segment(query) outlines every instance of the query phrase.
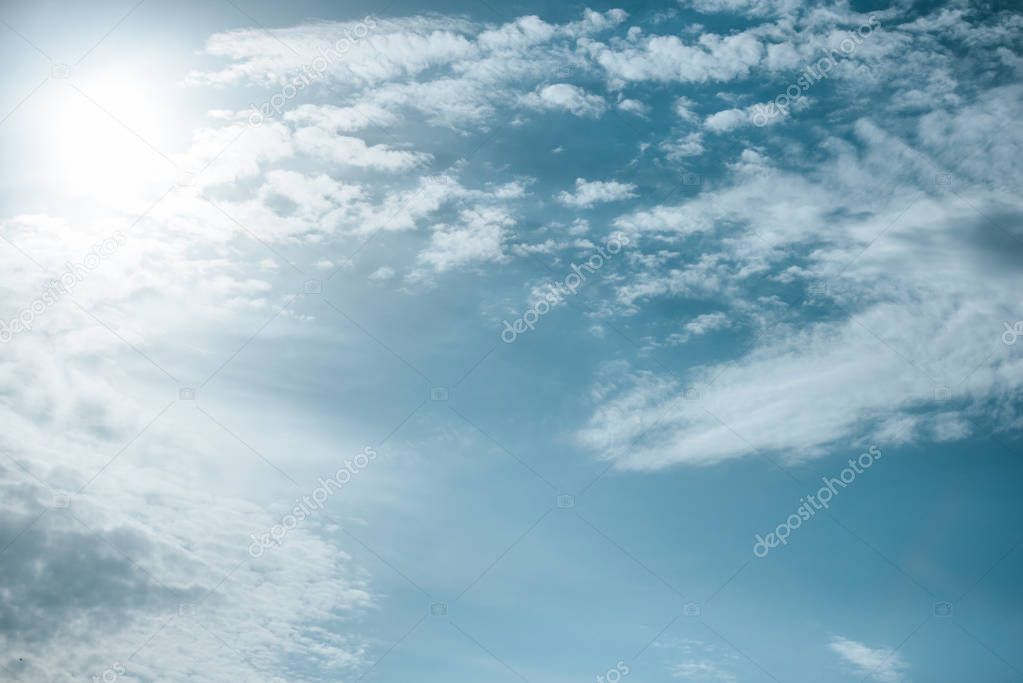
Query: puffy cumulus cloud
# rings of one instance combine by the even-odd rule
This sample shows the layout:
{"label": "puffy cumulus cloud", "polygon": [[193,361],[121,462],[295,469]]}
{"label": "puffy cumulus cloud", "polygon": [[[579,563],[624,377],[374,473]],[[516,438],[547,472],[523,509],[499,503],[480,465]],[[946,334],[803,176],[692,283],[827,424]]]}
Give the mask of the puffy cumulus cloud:
{"label": "puffy cumulus cloud", "polygon": [[[752,125],[760,126],[773,125],[782,122],[789,116],[790,108],[776,108],[769,110],[766,104],[758,103],[745,108],[733,108],[716,112],[705,119],[703,125],[706,130],[716,133],[726,133],[741,127]],[[807,103],[808,99],[800,99],[799,103]]]}
{"label": "puffy cumulus cloud", "polygon": [[376,89],[368,95],[381,105],[390,109],[409,109],[424,116],[428,124],[457,129],[467,126],[485,125],[509,96],[502,90],[475,79],[463,77],[451,77],[419,82],[391,83]]}
{"label": "puffy cumulus cloud", "polygon": [[714,132],[726,132],[751,122],[751,114],[743,110],[734,108],[732,109],[724,110],[708,116],[704,123],[704,128]]}
{"label": "puffy cumulus cloud", "polygon": [[477,36],[477,42],[481,48],[493,52],[516,51],[552,40],[558,33],[559,27],[548,23],[535,16],[527,16],[518,18],[497,28],[484,30]]}
{"label": "puffy cumulus cloud", "polygon": [[396,274],[395,270],[388,266],[381,266],[368,276],[370,280],[381,281],[391,280]]}
{"label": "puffy cumulus cloud", "polygon": [[[418,262],[438,274],[454,269],[491,262],[500,262],[506,258],[503,248],[506,230],[516,222],[500,208],[482,207],[477,209],[461,211],[459,224],[451,225],[440,225],[434,230],[429,245],[418,255]],[[412,273],[413,280],[420,280],[426,276],[423,270],[417,270]]]}
{"label": "puffy cumulus cloud", "polygon": [[683,234],[707,231],[713,229],[713,208],[702,205],[685,204],[677,206],[657,206],[651,209],[642,210],[616,218],[614,223],[616,227],[633,232],[647,231],[654,232],[677,232]]}
{"label": "puffy cumulus cloud", "polygon": [[567,36],[573,38],[580,38],[602,32],[615,27],[625,22],[629,14],[624,10],[616,8],[608,10],[602,13],[588,9],[584,10],[582,19],[566,24],[564,30]]}
{"label": "puffy cumulus cloud", "polygon": [[557,110],[566,111],[576,116],[596,118],[601,116],[606,111],[607,103],[602,97],[587,92],[578,86],[565,83],[559,83],[540,87],[534,92],[523,96],[522,103],[528,107],[541,110]]}
{"label": "puffy cumulus cloud", "polygon": [[639,100],[630,98],[622,98],[616,105],[617,109],[637,116],[644,117],[649,113],[650,107]]}
{"label": "puffy cumulus cloud", "polygon": [[692,132],[678,138],[670,139],[663,141],[660,145],[660,149],[665,152],[668,159],[674,161],[678,161],[690,157],[698,156],[704,153],[705,149],[703,142],[703,135],[699,132]]}
{"label": "puffy cumulus cloud", "polygon": [[[468,201],[513,202],[524,196],[528,179],[481,183],[486,189],[473,189],[460,184],[460,164],[443,173],[408,178],[411,172],[424,170],[432,162],[431,154],[384,144],[370,144],[361,138],[343,134],[347,130],[395,123],[395,114],[375,103],[361,102],[345,107],[305,104],[285,112],[279,120],[252,127],[239,122],[240,113],[221,111],[225,126],[198,130],[189,149],[182,155],[184,167],[194,169],[195,185],[176,189],[153,207],[148,217],[178,235],[224,244],[234,239],[254,239],[267,245],[281,263],[286,262],[271,244],[285,242],[315,245],[385,231],[415,230],[419,222],[445,207],[463,208]],[[251,190],[239,193],[229,184],[244,179]],[[370,184],[362,181],[367,171],[378,174]]]}
{"label": "puffy cumulus cloud", "polygon": [[383,144],[369,145],[362,139],[349,136],[337,135],[318,127],[300,128],[295,134],[295,145],[304,153],[327,160],[337,164],[384,171],[406,171],[428,163],[431,157],[429,154],[395,149]]}
{"label": "puffy cumulus cloud", "polygon": [[611,46],[596,41],[583,41],[583,48],[606,72],[610,78],[624,82],[639,81],[686,82],[727,81],[747,76],[762,60],[766,51],[759,31],[752,30],[729,36],[721,36],[709,33],[701,35],[695,43],[689,45],[677,36],[645,36],[637,32],[629,42]]}
{"label": "puffy cumulus cloud", "polygon": [[372,102],[362,102],[352,106],[342,107],[330,105],[303,104],[285,113],[285,120],[302,124],[315,126],[332,132],[351,132],[374,126],[391,126],[399,121],[395,114]]}
{"label": "puffy cumulus cloud", "polygon": [[680,4],[705,14],[724,13],[732,13],[752,17],[762,17],[772,15],[793,14],[802,9],[805,4],[799,0],[680,0]]}
{"label": "puffy cumulus cloud", "polygon": [[619,201],[632,198],[636,196],[634,184],[615,181],[588,181],[582,178],[576,178],[574,193],[563,191],[557,195],[557,200],[564,205],[579,208],[587,208],[596,204]]}
{"label": "puffy cumulus cloud", "polygon": [[312,175],[286,170],[271,170],[264,175],[264,182],[256,194],[265,204],[274,208],[276,201],[277,213],[285,215],[297,213],[304,213],[312,215],[328,213],[338,208],[355,202],[366,195],[361,186],[336,180],[323,173]]}
{"label": "puffy cumulus cloud", "polygon": [[[968,158],[982,148],[975,138],[932,135],[936,124],[945,129],[1019,107],[1018,86],[989,90],[978,103],[917,118],[913,146],[866,119],[853,125],[855,142],[832,140],[824,143],[833,155],[809,177],[779,168],[762,153],[747,149],[731,167],[731,179],[680,204],[658,206],[622,215],[614,224],[654,250],[632,260],[632,275],[616,285],[618,305],[625,314],[635,313],[644,301],[682,297],[730,306],[753,327],[753,349],[732,358],[691,369],[685,377],[654,376],[640,370],[622,371],[612,390],[603,392],[591,418],[578,434],[581,444],[627,468],[651,469],[679,463],[706,464],[766,451],[793,460],[815,457],[839,442],[868,436],[898,440],[952,440],[970,434],[974,423],[993,419],[996,430],[1019,424],[1019,407],[1013,391],[1023,379],[1023,362],[998,338],[1004,322],[1018,309],[1010,294],[1023,286],[1023,272],[1012,259],[1023,252],[1023,207],[1003,179],[1020,176],[1019,159],[996,152],[986,168]],[[755,282],[776,282],[788,292],[768,299],[749,295]],[[698,237],[704,246],[697,258],[684,258],[685,247]],[[956,192],[943,191],[939,178],[959,178]],[[1020,138],[1014,131],[1000,145],[1015,149]],[[665,243],[676,250],[664,255]]]}
{"label": "puffy cumulus cloud", "polygon": [[493,29],[487,29],[480,32],[477,38],[478,45],[485,50],[496,53],[521,50],[545,43],[560,37],[574,39],[590,35],[611,29],[625,21],[628,15],[624,10],[614,9],[601,13],[586,8],[581,19],[561,25],[552,25],[535,16],[522,17]]}
{"label": "puffy cumulus cloud", "polygon": [[834,637],[828,647],[841,657],[844,662],[851,666],[855,675],[883,683],[900,683],[907,680],[905,672],[907,665],[900,655],[890,649],[872,648],[862,643],[841,637]]}
{"label": "puffy cumulus cloud", "polygon": [[522,186],[516,181],[494,187],[478,189],[465,186],[451,173],[420,177],[418,184],[407,189],[383,193],[378,202],[360,207],[357,217],[345,223],[345,229],[352,234],[363,236],[379,231],[404,231],[417,229],[423,222],[443,209],[456,210],[476,210],[498,207],[515,201],[523,196]]}
{"label": "puffy cumulus cloud", "polygon": [[671,335],[668,339],[669,343],[683,343],[694,337],[698,337],[719,330],[731,327],[732,323],[727,314],[720,312],[701,314],[690,320],[683,325],[683,332]]}
{"label": "puffy cumulus cloud", "polygon": [[676,99],[674,104],[673,109],[678,118],[685,122],[694,123],[699,120],[699,116],[695,113],[694,108],[696,104],[693,100],[684,96]]}

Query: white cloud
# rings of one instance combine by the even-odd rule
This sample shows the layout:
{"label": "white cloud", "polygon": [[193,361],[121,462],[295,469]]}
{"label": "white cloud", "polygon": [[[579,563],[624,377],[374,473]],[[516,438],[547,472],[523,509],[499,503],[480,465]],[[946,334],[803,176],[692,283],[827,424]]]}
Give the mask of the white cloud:
{"label": "white cloud", "polygon": [[[574,51],[575,41],[618,27],[628,16],[621,10],[614,9],[601,13],[585,9],[581,19],[563,24],[551,24],[531,15],[495,27],[453,18],[424,16],[342,23],[326,22],[274,29],[273,36],[262,30],[229,31],[210,37],[206,50],[210,55],[229,58],[233,63],[219,70],[196,71],[188,81],[195,83],[227,84],[249,82],[274,89],[278,95],[293,86],[300,92],[341,86],[360,95],[360,104],[343,108],[339,130],[348,131],[367,125],[380,125],[386,118],[380,111],[366,112],[357,109],[376,106],[396,115],[405,108],[427,114],[431,124],[453,127],[485,124],[503,106],[515,102],[524,83],[529,88],[563,77],[585,67],[585,58]],[[577,98],[563,88],[556,88],[543,97],[527,100],[542,108],[565,108],[583,116],[597,116],[607,105],[596,96],[580,92]],[[350,44],[344,42],[346,36],[363,36]],[[338,39],[344,43],[342,51],[333,49]],[[331,55],[324,65],[323,54]]]}
{"label": "white cloud", "polygon": [[[985,169],[980,163],[961,166],[973,184],[959,196],[934,190],[945,160],[961,159],[971,143],[935,134],[924,147],[911,147],[866,120],[853,127],[860,146],[835,144],[832,160],[817,165],[814,179],[777,170],[763,153],[747,149],[732,167],[731,181],[677,205],[658,206],[622,215],[614,224],[652,247],[682,246],[696,234],[713,234],[721,248],[702,252],[698,258],[636,259],[637,271],[617,286],[620,310],[634,313],[644,301],[680,297],[728,304],[753,325],[753,348],[749,352],[690,371],[685,378],[653,378],[638,371],[621,375],[616,392],[597,402],[591,421],[579,432],[580,442],[623,467],[649,469],[677,463],[707,464],[763,451],[791,460],[810,458],[858,438],[951,440],[971,434],[974,420],[997,414],[1001,429],[1018,422],[1011,395],[1023,378],[1023,363],[997,341],[1002,322],[1016,305],[1008,293],[1023,288],[1023,275],[1001,252],[1018,253],[1020,202],[1011,191],[997,189],[1006,177],[1018,177],[1020,160],[997,151]],[[924,131],[961,125],[1007,107],[1009,92],[994,91],[982,104],[953,113],[923,117],[918,123]],[[752,283],[765,277],[805,288],[784,300],[759,300],[748,295]],[[824,306],[839,315],[807,322],[799,313]],[[934,417],[909,419],[923,410],[939,411]],[[686,389],[697,389],[700,400],[685,400]],[[822,294],[815,289],[817,281],[832,285]],[[1004,216],[999,229],[989,216]]]}
{"label": "white cloud", "polygon": [[316,127],[298,128],[294,137],[297,148],[307,154],[329,160],[337,164],[392,172],[405,171],[424,165],[432,158],[429,154],[395,149],[383,144],[367,145],[363,139],[333,134],[322,128]]}
{"label": "white cloud", "polygon": [[471,124],[476,125],[483,124],[494,116],[497,109],[508,97],[502,86],[471,78],[461,76],[454,78],[439,78],[429,81],[388,84],[373,91],[368,95],[383,106],[390,108],[408,108],[425,115],[428,123],[453,128]]}
{"label": "white cloud", "polygon": [[753,68],[760,64],[765,54],[765,49],[756,31],[747,31],[724,37],[709,33],[703,34],[695,44],[687,44],[676,36],[637,36],[632,43],[616,48],[598,42],[584,41],[583,46],[591,57],[613,78],[624,82],[637,81],[686,82],[727,81],[747,76]]}
{"label": "white cloud", "polygon": [[565,83],[559,83],[540,87],[534,92],[523,96],[521,101],[526,106],[534,109],[567,111],[576,116],[582,117],[599,118],[607,108],[607,104],[602,97],[588,93],[580,87]]}
{"label": "white cloud", "polygon": [[422,221],[445,207],[455,207],[463,209],[470,205],[489,205],[513,200],[521,195],[521,187],[515,182],[484,190],[478,190],[465,187],[451,174],[421,177],[417,186],[404,190],[385,193],[379,204],[362,206],[350,225],[352,233],[363,235],[378,231],[402,231],[416,229]]}
{"label": "white cloud", "polygon": [[700,119],[694,110],[696,103],[689,98],[684,96],[676,99],[674,106],[674,113],[682,120],[690,123],[694,123]]}
{"label": "white cloud", "polygon": [[388,266],[381,266],[369,275],[369,279],[377,281],[384,281],[392,279],[396,274],[394,269]]}
{"label": "white cloud", "polygon": [[665,152],[667,157],[671,160],[676,161],[690,157],[701,155],[705,150],[703,143],[703,135],[699,132],[692,132],[680,138],[667,140],[661,143],[660,148]]}
{"label": "white cloud", "polygon": [[802,7],[800,0],[681,0],[683,5],[687,5],[702,13],[735,13],[753,17],[760,17],[769,15],[796,14]]}
{"label": "white cloud", "polygon": [[697,316],[683,325],[683,332],[669,337],[669,342],[682,343],[694,337],[702,336],[714,331],[728,328],[732,324],[727,314],[720,312],[714,312],[712,313],[702,314]]}
{"label": "white cloud", "polygon": [[[456,225],[441,225],[433,232],[430,243],[418,256],[418,262],[439,273],[453,269],[481,263],[500,261],[505,258],[503,247],[505,229],[515,224],[514,220],[502,210],[490,207],[463,211],[460,216],[460,223]],[[413,279],[422,278],[423,274],[419,271]]]}
{"label": "white cloud", "polygon": [[552,40],[558,34],[558,27],[548,23],[535,16],[524,16],[503,25],[495,29],[489,29],[480,33],[477,39],[478,44],[484,49],[492,51],[516,51]]}
{"label": "white cloud", "polygon": [[709,130],[715,132],[727,132],[750,122],[750,115],[744,110],[734,108],[718,112],[707,117],[704,123],[704,127]]}
{"label": "white cloud", "polygon": [[733,673],[722,668],[713,661],[705,660],[688,660],[672,666],[671,671],[672,678],[687,681],[696,681],[726,683],[737,683],[738,679]]}
{"label": "white cloud", "polygon": [[649,113],[649,106],[639,100],[628,98],[618,101],[617,107],[619,110],[639,116],[644,117]]}
{"label": "white cloud", "polygon": [[623,183],[616,181],[588,181],[582,178],[577,178],[575,184],[575,194],[563,191],[557,195],[557,200],[564,205],[579,208],[587,208],[599,203],[619,201],[635,197],[636,185],[629,183]]}
{"label": "white cloud", "polygon": [[829,645],[830,649],[854,668],[854,675],[883,683],[900,683],[907,680],[904,671],[908,667],[901,656],[891,650],[872,648],[859,642],[840,637],[834,637]]}
{"label": "white cloud", "polygon": [[[291,532],[290,551],[243,563],[248,537],[279,519],[263,506],[292,499],[251,452],[182,401],[136,440],[157,398],[177,389],[142,354],[186,381],[204,377],[276,312],[265,335],[291,338],[326,333],[307,313],[280,309],[296,275],[334,269],[369,236],[382,231],[417,255],[406,283],[532,254],[592,248],[589,223],[543,224],[537,240],[506,249],[507,234],[531,181],[498,164],[456,165],[448,172],[417,176],[433,157],[411,146],[367,143],[398,123],[483,128],[521,105],[596,119],[611,107],[645,117],[650,107],[638,99],[606,98],[575,84],[603,74],[613,92],[636,80],[669,83],[727,82],[799,68],[820,42],[833,47],[861,16],[838,5],[728,35],[650,36],[639,26],[596,41],[627,19],[623,11],[591,12],[563,25],[525,16],[499,26],[436,16],[373,20],[362,43],[337,51],[311,92],[347,106],[302,103],[260,126],[245,126],[246,114],[220,108],[175,162],[197,174],[195,187],[177,187],[135,226],[126,245],[81,283],[74,296],[102,325],[67,301],[41,314],[30,332],[5,346],[0,373],[0,535],[19,543],[1,556],[0,619],[3,652],[25,654],[24,679],[62,681],[100,671],[141,645],[128,674],[143,679],[230,681],[318,672],[333,681],[355,676],[369,658],[355,618],[376,603],[369,581],[325,522]],[[964,7],[880,29],[829,77],[841,96],[891,90],[892,98],[848,97],[843,102],[870,104],[869,116],[815,142],[812,174],[805,172],[806,156],[775,156],[780,137],[738,154],[721,178],[667,204],[646,204],[613,220],[637,243],[607,283],[616,295],[600,315],[629,314],[664,299],[694,299],[693,310],[728,310],[680,319],[667,330],[681,340],[728,327],[750,336],[678,378],[615,365],[592,391],[593,413],[576,438],[593,452],[635,469],[721,462],[764,449],[797,460],[868,437],[899,443],[964,439],[986,418],[1002,429],[1017,426],[1023,359],[999,342],[1006,311],[1018,311],[1020,216],[1021,139],[1019,86],[984,90],[983,75],[959,82],[974,56],[989,51],[1000,70],[1019,69],[1020,60],[1005,48],[1022,19],[1001,15],[983,25]],[[192,82],[282,88],[360,24],[323,23],[215,34],[205,56],[227,60],[225,65],[193,75]],[[96,216],[65,206],[69,218],[24,215],[2,223],[2,234],[49,269],[80,258],[113,225],[129,225],[156,199],[124,195],[124,212]],[[706,104],[678,97],[673,128],[650,140],[675,161],[699,155],[723,133],[752,122],[738,95],[700,124]],[[836,637],[829,647],[858,672],[888,683],[904,681],[905,662],[884,650]],[[46,278],[15,249],[3,248],[3,299],[16,305],[36,298]],[[578,209],[637,196],[632,183],[580,180],[556,200]],[[734,681],[725,661],[694,650],[671,670],[676,677]],[[130,448],[67,511],[50,510],[19,537],[57,491],[75,491],[127,443]],[[758,16],[781,12],[789,1],[693,0],[693,8]],[[302,449],[287,451],[294,465],[328,461],[338,453],[336,438],[304,432]],[[283,383],[267,362],[258,378],[274,395],[295,396]],[[971,45],[962,55],[941,52],[937,36]],[[368,277],[375,282],[396,278],[396,268],[380,265]],[[264,424],[294,418],[277,409],[251,419]],[[563,140],[561,161],[571,162],[576,140]],[[217,393],[208,393],[201,406],[218,414]],[[935,186],[945,174],[954,180],[955,194]],[[204,609],[183,617],[180,605],[200,602]],[[800,172],[781,170],[796,157]]]}
{"label": "white cloud", "polygon": [[373,126],[388,126],[396,124],[399,117],[375,103],[365,102],[347,107],[339,107],[332,105],[323,105],[303,104],[285,113],[284,117],[286,121],[315,126],[334,132],[351,132]]}
{"label": "white cloud", "polygon": [[[416,75],[427,69],[477,55],[477,48],[466,35],[473,27],[462,20],[437,17],[409,17],[396,19],[371,18],[361,21],[316,23],[276,29],[272,34],[264,29],[244,29],[215,34],[207,41],[206,52],[213,56],[230,58],[234,63],[219,71],[193,72],[190,81],[202,83],[224,84],[248,81],[270,86],[283,86],[311,70],[317,80],[353,82],[367,84]],[[351,38],[365,36],[357,41]]]}
{"label": "white cloud", "polygon": [[[704,128],[715,133],[725,133],[741,127],[752,125],[760,126],[773,125],[784,121],[790,114],[790,108],[782,109],[769,104],[759,103],[743,108],[734,108],[717,112],[707,117],[704,122]],[[805,107],[808,102],[808,98],[801,98],[796,106]]]}
{"label": "white cloud", "polygon": [[658,640],[652,645],[659,649],[678,653],[683,657],[682,661],[670,667],[671,677],[677,680],[708,683],[735,683],[739,680],[732,670],[738,661],[738,657],[732,653],[720,651],[715,645],[698,640],[681,638],[669,638],[665,640]]}
{"label": "white cloud", "polygon": [[181,166],[197,174],[196,183],[200,189],[255,176],[268,165],[293,156],[295,151],[289,128],[281,123],[271,122],[255,128],[236,123],[218,128],[203,128],[196,131],[189,149]]}
{"label": "white cloud", "polygon": [[[100,675],[118,661],[130,679],[185,679],[201,668],[205,681],[249,680],[256,671],[270,680],[278,674],[305,681],[309,676],[295,673],[296,665],[317,676],[347,676],[367,667],[366,643],[355,631],[352,619],[373,604],[365,573],[323,531],[324,520],[311,519],[288,534],[284,548],[255,559],[248,555],[249,536],[280,520],[261,506],[268,491],[281,492],[254,454],[200,414],[181,403],[171,407],[139,435],[157,409],[149,399],[131,400],[108,388],[102,397],[88,386],[105,385],[108,379],[124,387],[128,372],[111,362],[101,377],[84,371],[102,357],[56,334],[43,358],[59,355],[70,380],[62,386],[34,384],[38,399],[46,402],[78,396],[92,406],[58,430],[46,415],[14,410],[8,393],[0,403],[0,421],[4,426],[0,464],[0,535],[13,542],[0,557],[2,588],[0,642],[6,655],[0,670],[36,680],[67,682]],[[107,432],[100,413],[121,402],[130,404],[115,432]],[[110,459],[126,442],[131,444],[122,457]],[[222,409],[210,402],[205,408],[216,413]],[[323,638],[327,625],[336,635]]]}

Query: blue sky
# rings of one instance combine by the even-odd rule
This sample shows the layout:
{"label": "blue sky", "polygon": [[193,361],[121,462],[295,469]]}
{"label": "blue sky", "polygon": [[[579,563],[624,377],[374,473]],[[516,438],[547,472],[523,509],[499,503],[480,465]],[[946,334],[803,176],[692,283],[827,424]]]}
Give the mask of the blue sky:
{"label": "blue sky", "polygon": [[180,2],[8,3],[0,11],[0,260],[0,666],[5,680],[407,681],[858,682],[1023,681],[1021,418],[1023,242],[1020,196],[1023,19],[1007,3],[803,2],[796,0],[666,0],[634,3]]}

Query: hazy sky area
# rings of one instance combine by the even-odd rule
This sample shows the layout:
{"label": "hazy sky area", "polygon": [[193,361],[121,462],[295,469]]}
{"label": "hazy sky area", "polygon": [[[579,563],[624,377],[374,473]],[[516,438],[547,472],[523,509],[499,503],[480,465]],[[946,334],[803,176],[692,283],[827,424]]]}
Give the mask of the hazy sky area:
{"label": "hazy sky area", "polygon": [[1023,13],[1009,0],[910,2],[766,0],[271,2],[251,0],[9,1],[0,6],[0,681],[596,683],[1023,683],[1023,187]]}

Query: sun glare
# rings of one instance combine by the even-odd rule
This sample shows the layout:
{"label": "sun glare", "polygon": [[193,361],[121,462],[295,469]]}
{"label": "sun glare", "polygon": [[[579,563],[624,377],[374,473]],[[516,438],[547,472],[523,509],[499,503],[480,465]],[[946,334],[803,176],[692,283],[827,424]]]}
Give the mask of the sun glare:
{"label": "sun glare", "polygon": [[152,185],[157,186],[173,182],[177,172],[168,147],[169,127],[173,122],[173,102],[139,75],[128,72],[107,72],[90,78],[58,80],[44,133],[47,137],[56,190],[74,196],[88,196],[105,202],[122,204],[136,199],[138,193]]}

